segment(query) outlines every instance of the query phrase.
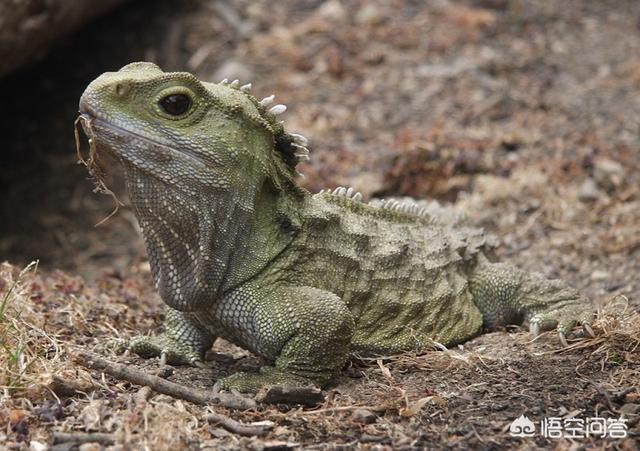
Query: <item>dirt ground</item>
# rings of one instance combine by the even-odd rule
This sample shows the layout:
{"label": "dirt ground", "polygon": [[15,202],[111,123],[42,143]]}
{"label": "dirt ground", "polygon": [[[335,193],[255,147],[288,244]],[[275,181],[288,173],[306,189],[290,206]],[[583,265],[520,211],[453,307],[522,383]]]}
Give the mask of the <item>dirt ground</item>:
{"label": "dirt ground", "polygon": [[[0,260],[0,306],[0,449],[182,449],[505,449],[636,449],[640,430],[640,133],[640,3],[634,0],[599,1],[579,0],[356,1],[164,1],[133,1],[60,44],[42,64],[0,80],[4,108],[0,129],[4,144],[0,162]],[[311,191],[348,184],[369,197],[394,195],[434,198],[465,213],[470,221],[500,238],[499,256],[523,267],[567,280],[586,293],[598,307],[597,339],[586,339],[579,330],[563,350],[552,333],[533,341],[518,327],[483,335],[458,348],[372,360],[354,358],[317,407],[260,404],[247,411],[191,404],[85,368],[75,358],[81,348],[187,386],[210,390],[218,377],[260,365],[253,355],[220,341],[208,357],[214,369],[178,367],[171,369],[116,351],[109,340],[160,331],[162,304],[154,290],[132,211],[126,206],[102,226],[93,227],[112,210],[111,199],[92,193],[93,185],[76,161],[72,131],[79,95],[91,78],[135,60],[153,60],[166,70],[190,70],[203,80],[235,79],[251,83],[257,96],[271,95],[287,105],[286,127],[311,138],[312,162],[303,166],[304,184]],[[522,414],[538,423],[546,417],[627,419],[627,439],[512,437],[508,425]],[[207,412],[219,412],[246,424],[263,421],[264,436],[245,436],[208,420]],[[107,162],[110,185],[126,203],[116,166]],[[99,444],[52,443],[61,431]],[[21,269],[38,258],[39,266],[20,275]]]}

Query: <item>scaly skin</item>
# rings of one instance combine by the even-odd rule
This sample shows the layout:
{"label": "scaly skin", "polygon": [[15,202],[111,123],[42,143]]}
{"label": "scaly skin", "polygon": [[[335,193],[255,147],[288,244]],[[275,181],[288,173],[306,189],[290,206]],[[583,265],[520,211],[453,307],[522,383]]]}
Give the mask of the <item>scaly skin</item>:
{"label": "scaly skin", "polygon": [[313,194],[295,185],[296,163],[306,158],[305,138],[286,132],[275,117],[284,107],[267,110],[268,99],[261,103],[234,83],[204,84],[188,73],[165,73],[152,63],[133,63],[116,72],[105,73],[89,85],[79,102],[85,130],[100,150],[109,151],[122,163],[130,196],[144,237],[156,286],[167,306],[166,333],[158,337],[138,337],[129,342],[130,349],[143,356],[160,356],[169,363],[198,365],[216,337],[223,337],[273,362],[259,373],[238,373],[220,381],[221,387],[252,391],[272,384],[324,385],[337,374],[352,352],[371,356],[423,349],[436,342],[449,345],[466,341],[486,329],[527,320],[533,333],[557,327],[562,342],[575,324],[581,322],[589,333],[592,314],[588,301],[575,290],[537,274],[529,274],[507,264],[494,262],[490,246],[481,230],[468,228],[426,204],[410,200],[361,202],[361,196],[344,189]]}

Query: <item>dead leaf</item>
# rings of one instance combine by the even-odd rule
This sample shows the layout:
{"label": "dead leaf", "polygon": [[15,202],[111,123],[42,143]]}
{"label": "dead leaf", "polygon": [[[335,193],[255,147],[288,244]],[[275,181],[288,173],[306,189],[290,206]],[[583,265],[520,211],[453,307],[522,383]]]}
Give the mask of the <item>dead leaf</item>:
{"label": "dead leaf", "polygon": [[378,359],[377,362],[378,366],[382,372],[384,377],[388,379],[393,379],[390,371],[383,363],[381,359]]}
{"label": "dead leaf", "polygon": [[427,397],[421,398],[411,404],[407,407],[400,410],[400,415],[406,418],[411,417],[418,414],[426,404],[430,403],[434,404],[440,407],[444,407],[446,404],[446,400],[440,396],[436,395],[432,395]]}

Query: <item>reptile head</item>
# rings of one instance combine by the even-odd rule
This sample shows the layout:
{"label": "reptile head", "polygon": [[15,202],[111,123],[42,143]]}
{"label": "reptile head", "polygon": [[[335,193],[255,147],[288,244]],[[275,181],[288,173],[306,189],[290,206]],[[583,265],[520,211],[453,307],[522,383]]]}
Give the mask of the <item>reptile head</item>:
{"label": "reptile head", "polygon": [[267,110],[272,97],[259,102],[236,82],[205,83],[184,72],[166,73],[153,63],[132,63],[118,71],[102,74],[87,87],[80,100],[81,123],[90,139],[92,152],[106,150],[122,162],[129,194],[145,240],[155,281],[164,301],[178,310],[192,310],[213,301],[227,285],[234,282],[233,269],[237,259],[243,258],[258,267],[279,251],[279,241],[269,248],[268,243],[254,249],[247,245],[250,233],[274,234],[264,224],[264,209],[279,203],[265,199],[279,199],[304,193],[294,183],[295,165],[308,156],[303,136],[286,133],[275,116],[286,108],[280,104]]}
{"label": "reptile head", "polygon": [[247,180],[259,181],[268,177],[279,188],[292,182],[297,162],[307,159],[306,140],[300,135],[286,133],[275,116],[286,109],[282,104],[266,110],[273,96],[260,102],[247,92],[247,85],[239,87],[237,82],[203,83],[187,72],[166,73],[153,63],[138,62],[130,64],[115,72],[104,73],[90,84],[82,95],[79,105],[85,131],[95,139],[98,149],[106,148],[128,167],[134,167],[173,187],[190,192],[206,188],[235,189],[244,190]]}

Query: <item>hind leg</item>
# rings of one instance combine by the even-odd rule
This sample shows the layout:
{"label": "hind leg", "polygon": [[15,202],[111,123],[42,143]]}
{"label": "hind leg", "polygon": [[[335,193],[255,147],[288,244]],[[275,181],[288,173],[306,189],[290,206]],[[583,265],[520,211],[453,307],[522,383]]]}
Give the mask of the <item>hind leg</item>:
{"label": "hind leg", "polygon": [[538,273],[528,273],[506,263],[493,263],[483,262],[474,271],[470,279],[470,288],[475,303],[483,314],[483,325],[487,328],[493,328],[500,325],[520,323],[524,320],[528,321],[531,333],[536,336],[540,331],[557,329],[561,343],[567,345],[566,336],[577,323],[581,324],[587,334],[594,336],[591,326],[594,316],[593,307],[589,300],[573,288],[558,280],[550,280]]}

